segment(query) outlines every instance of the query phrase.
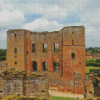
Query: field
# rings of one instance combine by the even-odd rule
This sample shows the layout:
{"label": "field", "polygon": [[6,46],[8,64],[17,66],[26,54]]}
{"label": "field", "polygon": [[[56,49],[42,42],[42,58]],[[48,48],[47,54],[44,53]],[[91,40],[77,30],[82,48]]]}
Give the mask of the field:
{"label": "field", "polygon": [[53,100],[84,100],[82,99],[78,99],[66,97],[57,97],[51,96],[50,99]]}
{"label": "field", "polygon": [[85,70],[87,70],[85,72],[86,74],[90,72],[88,71],[91,69],[100,69],[100,67],[88,66],[87,65]]}

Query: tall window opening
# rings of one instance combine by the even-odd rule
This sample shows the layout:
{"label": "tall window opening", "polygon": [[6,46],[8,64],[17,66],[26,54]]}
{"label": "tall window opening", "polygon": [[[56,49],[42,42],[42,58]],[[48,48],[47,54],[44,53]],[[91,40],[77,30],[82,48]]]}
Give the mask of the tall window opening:
{"label": "tall window opening", "polygon": [[75,60],[75,53],[73,53],[71,55],[73,60],[74,58]]}
{"label": "tall window opening", "polygon": [[74,40],[72,40],[72,45],[74,45]]}
{"label": "tall window opening", "polygon": [[34,40],[34,35],[33,37],[33,42]]}
{"label": "tall window opening", "polygon": [[14,34],[14,38],[16,38],[16,34]]}
{"label": "tall window opening", "polygon": [[37,62],[33,61],[33,62],[32,66],[34,71],[37,71]]}
{"label": "tall window opening", "polygon": [[43,44],[42,47],[43,45],[43,52],[47,52],[47,44]]}
{"label": "tall window opening", "polygon": [[35,44],[32,44],[32,52],[35,52]]}
{"label": "tall window opening", "polygon": [[59,44],[58,43],[54,43],[54,52],[58,52],[59,51],[58,46],[59,48]]}
{"label": "tall window opening", "polygon": [[59,72],[59,62],[54,62],[54,70],[55,72]]}
{"label": "tall window opening", "polygon": [[46,62],[43,62],[43,69],[44,71],[48,71],[48,68]]}
{"label": "tall window opening", "polygon": [[17,48],[15,48],[15,53],[17,53]]}

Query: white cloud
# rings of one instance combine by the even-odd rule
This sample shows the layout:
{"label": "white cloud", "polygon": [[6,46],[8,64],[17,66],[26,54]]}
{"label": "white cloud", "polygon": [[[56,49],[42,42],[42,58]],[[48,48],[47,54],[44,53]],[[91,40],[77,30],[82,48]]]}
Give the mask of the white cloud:
{"label": "white cloud", "polygon": [[6,27],[7,28],[15,26],[16,28],[16,26],[20,26],[24,20],[25,20],[24,15],[21,11],[17,10],[16,10],[12,12],[5,10],[4,10],[0,12],[0,27]]}
{"label": "white cloud", "polygon": [[67,17],[67,10],[59,7],[56,5],[55,6],[51,6],[47,7],[44,15],[43,18],[52,19],[53,19],[57,18],[62,20],[62,19]]}
{"label": "white cloud", "polygon": [[52,5],[48,6],[44,5],[43,6],[39,4],[35,4],[27,6],[27,9],[29,9],[31,13],[36,14],[43,14],[43,18],[50,19],[57,19],[55,18],[60,19],[62,20],[62,19],[67,17],[67,9],[62,8],[56,5]]}
{"label": "white cloud", "polygon": [[14,7],[10,1],[8,0],[4,1],[6,0],[0,0],[0,8],[3,10],[13,10],[14,8]]}
{"label": "white cloud", "polygon": [[58,23],[59,22],[54,21],[50,22],[49,21],[45,19],[40,18],[38,19],[37,19],[30,23],[24,24],[26,25],[22,27],[25,29],[27,29],[33,31],[57,31],[63,27],[63,25]]}

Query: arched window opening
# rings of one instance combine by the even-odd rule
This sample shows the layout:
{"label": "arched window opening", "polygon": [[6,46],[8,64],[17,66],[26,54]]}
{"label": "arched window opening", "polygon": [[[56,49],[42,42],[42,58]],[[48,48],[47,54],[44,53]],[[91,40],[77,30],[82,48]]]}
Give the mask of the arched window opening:
{"label": "arched window opening", "polygon": [[32,66],[34,71],[37,71],[37,62],[35,61],[34,60]]}
{"label": "arched window opening", "polygon": [[48,71],[47,63],[45,62],[43,62],[43,69],[44,71]]}
{"label": "arched window opening", "polygon": [[71,55],[73,60],[74,58],[75,60],[75,53],[73,53]]}
{"label": "arched window opening", "polygon": [[74,45],[74,40],[72,40],[72,45]]}
{"label": "arched window opening", "polygon": [[54,62],[54,70],[55,72],[59,72],[59,62]]}

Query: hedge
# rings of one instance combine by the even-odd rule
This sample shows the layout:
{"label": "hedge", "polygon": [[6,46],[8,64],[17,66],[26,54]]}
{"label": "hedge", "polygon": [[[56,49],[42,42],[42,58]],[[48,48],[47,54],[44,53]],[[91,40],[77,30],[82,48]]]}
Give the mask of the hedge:
{"label": "hedge", "polygon": [[99,73],[100,69],[90,69],[89,72]]}

